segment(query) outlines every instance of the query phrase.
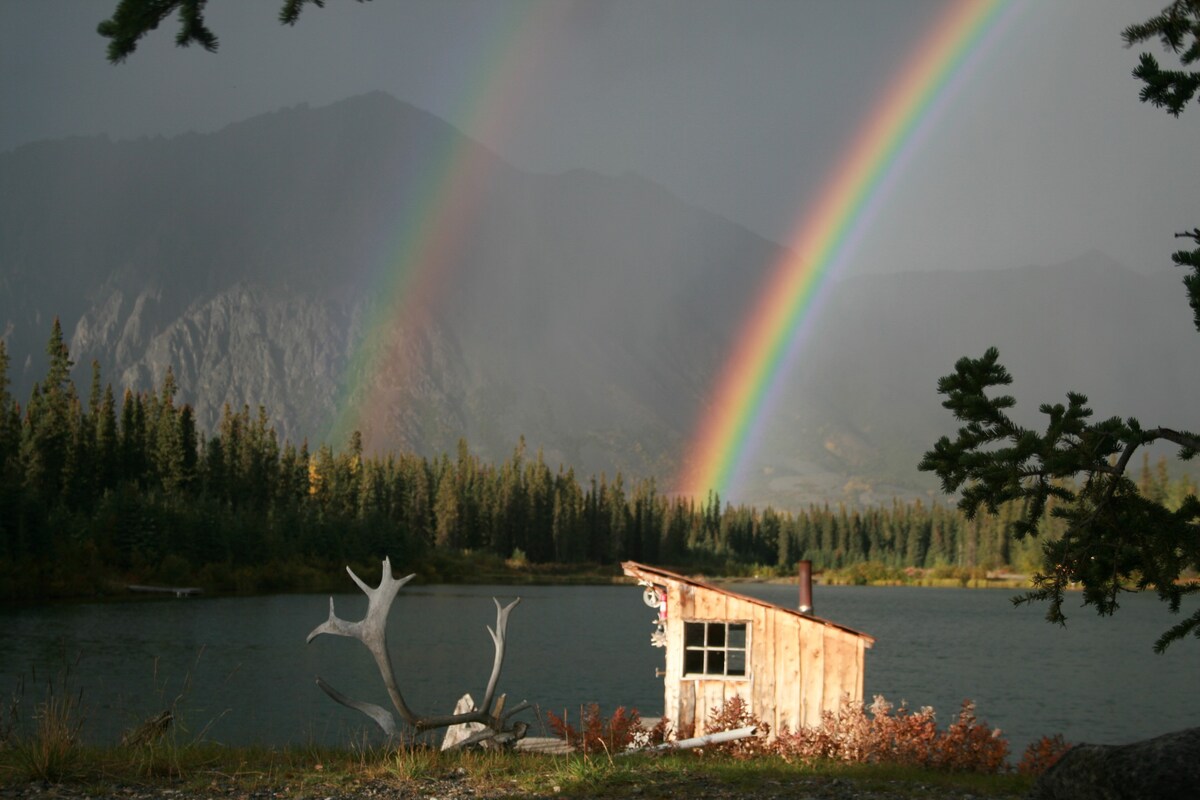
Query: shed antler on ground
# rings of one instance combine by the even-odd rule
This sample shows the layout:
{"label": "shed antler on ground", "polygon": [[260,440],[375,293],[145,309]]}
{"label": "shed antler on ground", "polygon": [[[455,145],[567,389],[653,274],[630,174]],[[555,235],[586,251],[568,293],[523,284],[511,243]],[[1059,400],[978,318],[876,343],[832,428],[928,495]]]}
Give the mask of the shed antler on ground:
{"label": "shed antler on ground", "polygon": [[[497,611],[496,628],[487,627],[495,647],[495,657],[482,702],[471,711],[440,715],[419,715],[408,706],[398,686],[386,642],[386,624],[392,603],[400,589],[413,578],[412,574],[400,579],[394,578],[389,558],[382,561],[382,574],[379,586],[374,588],[367,585],[347,566],[347,573],[368,597],[368,609],[363,620],[351,622],[337,617],[331,596],[329,618],[308,635],[307,643],[324,633],[358,639],[365,645],[374,658],[390,698],[400,718],[418,732],[467,723],[483,724],[484,729],[460,742],[459,746],[491,741],[500,744],[510,744],[524,737],[528,725],[520,721],[506,728],[512,715],[530,707],[529,702],[523,702],[505,712],[503,695],[493,704],[505,653],[505,639],[508,617],[521,598],[503,606],[493,597]],[[369,717],[391,738],[398,734],[396,719],[390,711],[377,705],[348,698],[317,676],[317,685],[336,702],[359,711]]]}

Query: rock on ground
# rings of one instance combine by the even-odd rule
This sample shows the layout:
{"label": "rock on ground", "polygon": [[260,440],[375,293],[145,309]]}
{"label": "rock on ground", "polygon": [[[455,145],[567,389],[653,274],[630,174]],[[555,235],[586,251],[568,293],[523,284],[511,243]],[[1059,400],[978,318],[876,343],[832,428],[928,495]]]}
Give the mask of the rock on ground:
{"label": "rock on ground", "polygon": [[1200,798],[1200,726],[1125,745],[1105,745],[1083,744],[1074,747],[1036,781],[1028,796],[1029,800],[1162,800],[1166,798]]}

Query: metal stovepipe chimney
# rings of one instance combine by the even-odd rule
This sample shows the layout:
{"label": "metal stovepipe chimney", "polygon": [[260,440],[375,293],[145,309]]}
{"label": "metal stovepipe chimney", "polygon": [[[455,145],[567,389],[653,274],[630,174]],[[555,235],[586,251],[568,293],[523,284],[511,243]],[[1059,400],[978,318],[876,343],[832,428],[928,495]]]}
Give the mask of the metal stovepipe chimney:
{"label": "metal stovepipe chimney", "polygon": [[813,614],[812,588],[812,562],[809,560],[800,560],[798,564],[799,590],[799,611],[804,614]]}

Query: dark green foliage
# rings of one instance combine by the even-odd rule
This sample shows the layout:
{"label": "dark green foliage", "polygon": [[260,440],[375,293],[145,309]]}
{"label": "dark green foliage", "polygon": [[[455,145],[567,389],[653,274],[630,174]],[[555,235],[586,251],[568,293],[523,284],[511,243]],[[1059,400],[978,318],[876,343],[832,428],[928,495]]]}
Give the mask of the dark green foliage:
{"label": "dark green foliage", "polygon": [[[1167,50],[1178,56],[1182,66],[1190,66],[1200,61],[1200,0],[1174,0],[1161,14],[1142,23],[1129,26],[1122,35],[1127,46],[1155,39]],[[1142,101],[1166,110],[1177,118],[1200,89],[1200,71],[1164,70],[1151,53],[1143,53],[1132,75],[1144,83],[1140,95]],[[1173,254],[1173,262],[1192,271],[1184,279],[1196,328],[1200,331],[1200,249],[1179,251]],[[1189,231],[1174,234],[1178,238],[1189,238],[1200,246],[1200,227]]]}
{"label": "dark green foliage", "polygon": [[[44,472],[46,460],[37,450],[39,418],[20,419],[14,402],[0,423],[0,599],[104,591],[105,582],[195,584],[217,591],[321,590],[321,576],[336,576],[345,564],[369,564],[386,554],[434,579],[464,578],[463,557],[515,562],[610,565],[623,558],[722,574],[794,574],[796,560],[807,558],[819,569],[854,567],[854,580],[894,579],[913,567],[959,577],[1011,565],[1020,571],[1033,561],[1030,545],[1010,545],[1005,531],[1018,512],[1002,504],[995,519],[973,518],[949,508],[895,502],[888,508],[811,507],[799,514],[722,505],[715,492],[703,502],[660,494],[654,481],[597,476],[581,482],[570,468],[548,466],[541,451],[531,459],[522,440],[503,464],[485,464],[460,440],[454,457],[427,458],[408,453],[366,457],[361,436],[352,433],[343,450],[279,442],[264,408],[225,408],[214,435],[197,431],[190,405],[180,402],[172,371],[151,391],[126,391],[119,419],[111,386],[101,386],[99,365],[94,365],[89,401],[81,405],[69,380],[49,375],[33,396],[43,407],[54,390],[71,399],[63,422],[70,447],[55,480]],[[1171,482],[1164,469],[1143,461],[1138,492],[1174,508],[1196,503],[1191,482]],[[1049,521],[1049,539],[1061,535],[1064,516]],[[8,357],[0,340],[0,387]],[[69,363],[66,351],[53,344],[59,359]],[[1053,511],[1060,499],[1054,494],[1045,503]]]}
{"label": "dark green foliage", "polygon": [[110,40],[107,50],[108,61],[118,64],[136,50],[138,41],[150,31],[155,30],[166,17],[177,11],[181,27],[176,36],[176,44],[184,48],[194,42],[210,52],[215,52],[218,45],[217,37],[204,24],[204,8],[207,0],[121,0],[111,17],[98,25],[97,32]]}
{"label": "dark green foliage", "polygon": [[49,367],[45,382],[36,387],[29,403],[25,426],[28,434],[22,437],[22,452],[25,462],[25,492],[33,502],[48,508],[61,490],[72,439],[70,420],[75,394],[69,375],[72,363],[69,359],[60,324],[56,317],[47,349]]}
{"label": "dark green foliage", "polygon": [[[1035,578],[1035,589],[1021,600],[1050,600],[1047,618],[1060,623],[1066,588],[1080,583],[1085,601],[1104,615],[1116,612],[1122,591],[1152,588],[1177,612],[1183,595],[1200,591],[1200,584],[1180,582],[1188,572],[1200,569],[1200,503],[1191,495],[1173,509],[1142,494],[1126,474],[1134,450],[1157,439],[1178,443],[1187,457],[1200,443],[1196,435],[1163,428],[1144,430],[1135,419],[1092,422],[1086,397],[1071,393],[1066,404],[1040,406],[1048,421],[1042,434],[1016,425],[1006,413],[1014,401],[1006,394],[989,395],[989,390],[1012,383],[993,347],[979,359],[961,358],[954,373],[939,380],[939,392],[948,398],[942,403],[964,424],[953,441],[943,436],[924,457],[919,468],[937,473],[946,493],[960,492],[959,508],[972,520],[981,506],[994,516],[1005,505],[1018,504],[1022,513],[1008,525],[1015,539],[1038,534],[1051,517],[1063,521],[1062,536],[1045,541],[1042,570]],[[1174,640],[1200,628],[1200,611],[1165,633],[1155,646],[1160,650]]]}
{"label": "dark green foliage", "polygon": [[[1191,274],[1184,277],[1183,281],[1189,297],[1189,303],[1194,315],[1194,324],[1197,330],[1200,331],[1200,249],[1190,251],[1184,250],[1175,252],[1172,257],[1176,264],[1192,270]],[[1176,238],[1190,238],[1198,245],[1200,245],[1200,227],[1189,232],[1175,233]]]}
{"label": "dark green foliage", "polygon": [[[1011,396],[988,391],[1011,384],[1012,378],[999,362],[997,349],[990,347],[980,359],[960,358],[953,373],[938,380],[938,391],[947,398],[943,403],[963,424],[954,440],[942,436],[920,463],[920,469],[937,473],[947,493],[960,492],[959,508],[973,519],[981,506],[991,515],[1019,503],[1022,513],[1008,525],[1015,539],[1038,534],[1053,517],[1063,522],[1062,535],[1044,542],[1041,570],[1035,577],[1035,589],[1017,601],[1049,600],[1048,620],[1064,622],[1062,606],[1068,586],[1081,585],[1084,601],[1105,615],[1117,611],[1122,591],[1153,589],[1173,612],[1179,612],[1183,595],[1200,593],[1200,583],[1190,580],[1200,568],[1200,503],[1193,494],[1171,506],[1141,490],[1126,476],[1130,459],[1138,448],[1160,440],[1178,445],[1180,459],[1191,459],[1200,447],[1200,435],[1163,427],[1144,429],[1135,418],[1094,421],[1085,395],[1068,392],[1066,404],[1042,404],[1047,426],[1042,433],[1020,427],[1006,413],[1016,404]],[[1177,0],[1156,17],[1123,31],[1127,45],[1156,38],[1186,65],[1200,61],[1200,0]],[[1134,75],[1145,83],[1140,98],[1178,117],[1200,86],[1200,73],[1161,70],[1153,56],[1145,52]],[[1174,253],[1175,264],[1193,269],[1183,282],[1200,332],[1200,250]],[[1161,635],[1154,648],[1160,652],[1171,642],[1193,632],[1200,639],[1199,609]],[[1176,235],[1200,243],[1200,229]]]}
{"label": "dark green foliage", "polygon": [[[139,40],[162,23],[171,14],[177,12],[180,26],[175,38],[176,46],[185,47],[195,43],[211,53],[218,49],[218,38],[205,24],[204,14],[207,0],[120,0],[111,17],[98,24],[97,33],[110,40],[107,49],[107,59],[114,64],[122,62],[136,50]],[[280,23],[292,25],[296,23],[305,5],[311,3],[323,9],[325,0],[285,0],[279,14]]]}
{"label": "dark green foliage", "polygon": [[[1182,66],[1189,66],[1200,60],[1200,0],[1174,0],[1161,14],[1142,23],[1128,26],[1121,35],[1128,46],[1157,38],[1163,47],[1179,57]],[[1142,53],[1133,75],[1144,83],[1140,96],[1142,101],[1167,110],[1172,115],[1179,116],[1186,105],[1191,101],[1200,85],[1200,72],[1162,69],[1152,53]]]}

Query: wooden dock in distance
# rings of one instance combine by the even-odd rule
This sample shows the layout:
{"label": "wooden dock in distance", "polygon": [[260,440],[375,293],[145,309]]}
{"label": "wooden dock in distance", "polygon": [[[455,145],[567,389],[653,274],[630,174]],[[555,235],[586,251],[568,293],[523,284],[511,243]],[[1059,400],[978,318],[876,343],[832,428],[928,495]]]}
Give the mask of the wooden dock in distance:
{"label": "wooden dock in distance", "polygon": [[138,585],[130,585],[126,588],[131,592],[138,593],[167,594],[172,594],[177,597],[195,596],[203,594],[203,589],[198,587],[173,587]]}

